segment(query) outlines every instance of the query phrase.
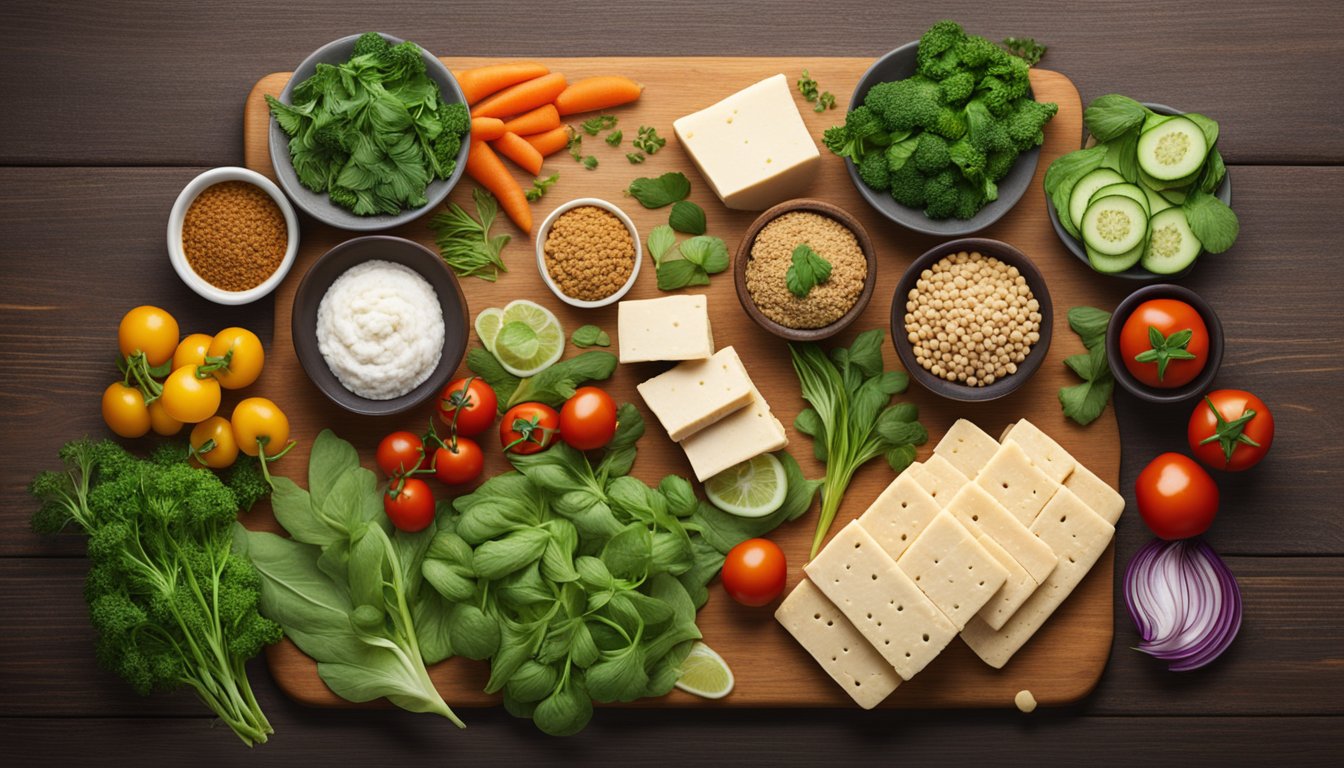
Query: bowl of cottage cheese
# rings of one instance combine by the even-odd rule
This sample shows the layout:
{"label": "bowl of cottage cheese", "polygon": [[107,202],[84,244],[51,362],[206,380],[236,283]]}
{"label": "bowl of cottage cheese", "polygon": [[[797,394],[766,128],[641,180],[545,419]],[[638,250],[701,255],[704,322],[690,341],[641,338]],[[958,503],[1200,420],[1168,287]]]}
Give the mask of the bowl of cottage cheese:
{"label": "bowl of cottage cheese", "polygon": [[465,354],[470,319],[457,280],[436,253],[413,241],[389,236],[367,236],[346,241],[324,254],[305,274],[294,299],[291,330],[295,351],[306,373],[321,392],[346,410],[363,415],[389,415],[409,410],[436,394],[447,382]]}

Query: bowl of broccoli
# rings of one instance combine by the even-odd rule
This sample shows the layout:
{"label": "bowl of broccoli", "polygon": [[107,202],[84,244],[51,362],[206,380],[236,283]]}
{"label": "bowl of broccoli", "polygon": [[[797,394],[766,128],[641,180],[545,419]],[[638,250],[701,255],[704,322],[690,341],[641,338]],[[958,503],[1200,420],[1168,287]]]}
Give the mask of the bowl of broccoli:
{"label": "bowl of broccoli", "polygon": [[942,236],[961,236],[981,230],[1001,218],[1023,196],[1036,170],[1044,127],[1057,111],[1056,104],[1035,102],[1029,84],[1030,63],[980,36],[969,35],[955,22],[945,21],[936,24],[919,39],[898,48],[878,59],[857,83],[845,122],[826,131],[823,142],[831,152],[844,158],[853,184],[868,203],[886,218],[917,232]]}
{"label": "bowl of broccoli", "polygon": [[298,66],[279,97],[265,96],[272,115],[269,131],[269,151],[277,180],[294,205],[321,222],[349,231],[377,231],[404,224],[430,211],[447,197],[465,169],[470,137],[470,117],[465,97],[449,69],[436,57],[413,43],[378,32],[340,38],[317,49]]}

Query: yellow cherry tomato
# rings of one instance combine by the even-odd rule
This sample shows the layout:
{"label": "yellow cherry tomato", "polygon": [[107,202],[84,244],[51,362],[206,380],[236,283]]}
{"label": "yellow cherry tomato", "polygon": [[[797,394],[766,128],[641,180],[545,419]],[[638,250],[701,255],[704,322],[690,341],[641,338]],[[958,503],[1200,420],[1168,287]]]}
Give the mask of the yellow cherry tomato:
{"label": "yellow cherry tomato", "polygon": [[102,415],[107,426],[117,435],[127,438],[138,438],[148,433],[151,427],[151,418],[142,393],[138,389],[128,386],[121,382],[115,382],[106,388],[102,396],[101,405]]}
{"label": "yellow cherry tomato", "polygon": [[221,416],[214,416],[194,426],[190,434],[191,453],[196,462],[204,466],[216,469],[230,467],[237,459],[239,448],[232,426],[228,420]]}
{"label": "yellow cherry tomato", "polygon": [[162,398],[155,400],[148,405],[148,412],[152,430],[157,434],[164,436],[171,436],[177,434],[183,428],[183,422],[176,420],[164,410]]}
{"label": "yellow cherry tomato", "polygon": [[179,343],[173,356],[172,369],[174,370],[190,365],[204,365],[205,357],[214,337],[207,334],[195,333],[187,336]]}
{"label": "yellow cherry tomato", "polygon": [[201,366],[191,365],[176,370],[165,380],[161,397],[164,409],[169,416],[181,422],[195,424],[206,420],[217,412],[221,399],[220,383],[207,374],[203,379],[196,375]]}
{"label": "yellow cherry tomato", "polygon": [[283,451],[289,441],[290,427],[287,417],[271,400],[259,397],[243,399],[235,408],[232,415],[232,424],[241,452],[256,457],[263,446],[267,456],[274,456]]}
{"label": "yellow cherry tomato", "polygon": [[251,385],[260,375],[264,361],[264,350],[260,339],[251,331],[238,327],[229,327],[216,334],[209,346],[207,355],[212,358],[223,358],[229,354],[227,365],[214,371],[214,376],[225,389],[240,389]]}
{"label": "yellow cherry tomato", "polygon": [[172,359],[178,346],[179,326],[174,317],[166,311],[155,306],[143,305],[130,310],[122,319],[118,329],[118,341],[120,352],[126,357],[142,351],[151,367],[160,365]]}

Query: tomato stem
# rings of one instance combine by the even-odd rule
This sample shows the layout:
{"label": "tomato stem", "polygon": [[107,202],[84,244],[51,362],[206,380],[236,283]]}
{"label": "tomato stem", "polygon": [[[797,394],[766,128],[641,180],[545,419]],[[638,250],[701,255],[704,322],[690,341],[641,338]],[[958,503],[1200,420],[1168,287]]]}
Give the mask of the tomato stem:
{"label": "tomato stem", "polygon": [[1259,443],[1244,434],[1244,428],[1257,414],[1256,410],[1244,408],[1242,415],[1235,419],[1230,421],[1224,418],[1209,396],[1205,396],[1205,401],[1213,415],[1216,422],[1213,434],[1201,441],[1198,445],[1204,445],[1218,441],[1225,457],[1225,463],[1230,464],[1234,452],[1238,443],[1244,444],[1254,447],[1260,447]]}
{"label": "tomato stem", "polygon": [[1157,362],[1158,381],[1163,381],[1166,369],[1171,360],[1192,360],[1198,357],[1186,349],[1193,337],[1193,329],[1189,328],[1174,332],[1169,336],[1164,336],[1155,326],[1149,325],[1148,332],[1151,348],[1135,356],[1135,362],[1146,363]]}

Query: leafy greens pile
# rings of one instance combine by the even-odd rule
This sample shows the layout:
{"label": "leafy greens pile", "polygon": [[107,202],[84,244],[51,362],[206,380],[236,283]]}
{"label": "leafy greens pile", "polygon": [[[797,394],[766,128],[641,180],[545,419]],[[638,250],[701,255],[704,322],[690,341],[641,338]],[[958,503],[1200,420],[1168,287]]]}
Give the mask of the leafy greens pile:
{"label": "leafy greens pile", "polygon": [[446,104],[437,83],[427,74],[420,47],[408,41],[393,45],[372,31],[358,38],[351,58],[341,65],[317,64],[314,74],[293,88],[290,106],[267,94],[266,100],[279,126],[291,137],[289,147],[293,168],[303,186],[317,193],[326,192],[332,201],[359,215],[393,214],[427,205],[425,190],[434,179],[448,179],[455,169],[463,137],[469,133],[470,116],[464,103]]}

